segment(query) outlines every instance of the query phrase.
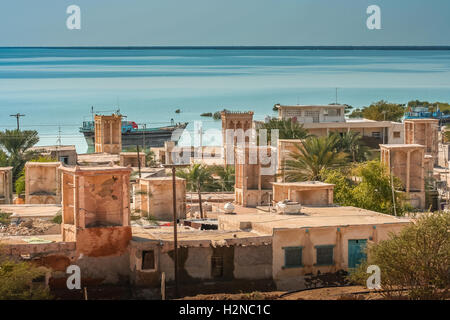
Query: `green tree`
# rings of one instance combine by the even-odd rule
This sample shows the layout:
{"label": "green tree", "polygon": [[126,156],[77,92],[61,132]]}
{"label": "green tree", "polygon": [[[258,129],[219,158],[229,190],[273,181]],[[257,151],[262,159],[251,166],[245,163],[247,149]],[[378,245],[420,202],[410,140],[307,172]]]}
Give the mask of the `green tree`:
{"label": "green tree", "polygon": [[210,168],[211,172],[218,176],[220,179],[218,183],[220,185],[219,188],[220,191],[234,191],[235,177],[235,167],[233,166],[227,165],[229,166],[214,166]]}
{"label": "green tree", "polygon": [[8,157],[6,153],[4,151],[0,149],[0,167],[5,167],[9,165]]}
{"label": "green tree", "polygon": [[443,142],[446,143],[450,143],[450,125],[446,125],[443,131],[442,132]]}
{"label": "green tree", "polygon": [[[403,215],[405,211],[411,209],[404,202],[404,198],[403,193],[396,191],[402,188],[402,184],[398,178],[390,175],[386,167],[377,160],[373,160],[359,164],[359,165],[354,168],[351,174],[360,180],[352,191],[352,195],[354,199],[356,207],[394,215],[394,214]],[[393,191],[394,193],[395,205],[396,213],[394,210]],[[391,181],[393,182],[393,186],[391,185]]]}
{"label": "green tree", "polygon": [[37,267],[28,262],[17,262],[5,257],[0,257],[0,300],[37,300],[50,299],[51,297],[48,289],[33,284],[33,280],[45,276],[46,270],[41,267]]}
{"label": "green tree", "polygon": [[356,109],[355,109],[350,113],[348,117],[351,118],[363,118],[363,114],[362,109],[358,108]]}
{"label": "green tree", "polygon": [[389,121],[393,121],[397,122],[401,121],[405,111],[405,106],[401,104],[389,103],[383,100],[377,102],[372,104],[368,107],[363,108],[362,113],[363,117],[367,119],[379,121],[383,121],[384,120]]}
{"label": "green tree", "polygon": [[[346,170],[332,169],[322,170],[320,174],[321,181],[334,184],[334,199],[335,203],[345,206],[352,206],[387,214],[395,215],[404,215],[404,213],[412,210],[411,206],[406,202],[403,193],[398,191],[402,189],[401,181],[396,177],[391,177],[386,167],[376,160],[356,164]],[[394,210],[393,193],[395,200],[395,212]],[[392,189],[391,181],[394,185]]]}
{"label": "green tree", "polygon": [[406,297],[410,299],[449,299],[450,277],[450,212],[437,212],[424,215],[415,222],[404,228],[398,234],[390,234],[390,238],[377,244],[369,244],[366,250],[368,259],[356,269],[352,271],[349,278],[358,284],[365,285],[368,275],[366,271],[368,265],[377,265],[381,272],[381,293],[385,298],[392,299]]}
{"label": "green tree", "polygon": [[27,130],[23,131],[17,130],[5,130],[4,132],[0,132],[0,146],[6,151],[8,158],[8,165],[13,166],[13,181],[15,182],[23,168],[25,163],[35,157],[37,154],[28,150],[35,145],[39,140],[37,131],[33,130]]}
{"label": "green tree", "polygon": [[204,218],[202,203],[201,193],[209,189],[214,182],[214,180],[211,174],[211,170],[207,167],[203,165],[199,164],[194,164],[186,170],[178,171],[177,176],[186,180],[187,191],[197,192],[199,201],[200,213],[201,218]]}
{"label": "green tree", "polygon": [[289,153],[289,158],[285,163],[283,170],[286,181],[306,181],[319,180],[321,170],[343,166],[348,156],[345,152],[336,152],[338,140],[336,136],[329,136],[327,137],[310,137],[301,144],[295,144],[296,151]]}
{"label": "green tree", "polygon": [[368,147],[363,143],[361,135],[357,132],[352,131],[348,132],[342,133],[333,132],[329,135],[335,135],[338,141],[336,148],[338,152],[344,152],[349,154],[353,162],[359,162],[366,161],[370,155],[370,151]]}
{"label": "green tree", "polygon": [[309,137],[308,131],[302,127],[303,125],[292,119],[282,119],[272,118],[267,122],[262,124],[262,126],[258,129],[267,129],[267,135],[268,145],[271,141],[271,130],[278,130],[279,139],[305,139]]}
{"label": "green tree", "polygon": [[334,203],[343,206],[355,206],[356,202],[353,196],[353,190],[356,185],[348,176],[347,172],[343,172],[342,170],[332,169],[324,169],[320,172],[320,176],[323,182],[333,184],[335,185],[333,195],[334,199]]}

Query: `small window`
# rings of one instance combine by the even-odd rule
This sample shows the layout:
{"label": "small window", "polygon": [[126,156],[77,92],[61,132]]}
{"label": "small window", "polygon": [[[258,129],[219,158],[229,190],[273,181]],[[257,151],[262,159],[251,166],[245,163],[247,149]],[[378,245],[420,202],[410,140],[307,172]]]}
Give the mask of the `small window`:
{"label": "small window", "polygon": [[379,132],[372,132],[372,137],[377,138],[381,138],[381,133]]}
{"label": "small window", "polygon": [[302,261],[302,247],[285,247],[284,249],[283,247],[285,254],[285,261],[284,268],[288,268],[301,267],[303,266]]}
{"label": "small window", "polygon": [[68,156],[61,156],[60,158],[60,162],[61,162],[67,165],[68,163]]}
{"label": "small window", "polygon": [[316,265],[333,265],[334,263],[333,255],[334,247],[333,245],[327,245],[323,246],[316,246]]}
{"label": "small window", "polygon": [[142,254],[142,270],[150,270],[155,269],[155,260],[154,251],[152,250],[148,251],[143,251]]}
{"label": "small window", "polygon": [[395,139],[396,138],[400,138],[400,132],[398,131],[394,131],[393,135]]}

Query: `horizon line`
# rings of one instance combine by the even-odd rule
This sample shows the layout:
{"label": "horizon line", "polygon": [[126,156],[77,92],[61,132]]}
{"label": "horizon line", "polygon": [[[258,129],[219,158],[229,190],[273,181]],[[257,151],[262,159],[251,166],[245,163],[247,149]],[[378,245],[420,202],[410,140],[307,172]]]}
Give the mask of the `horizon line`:
{"label": "horizon line", "polygon": [[130,50],[137,49],[219,49],[224,50],[228,49],[239,50],[271,49],[282,50],[318,50],[316,49],[325,50],[450,50],[450,45],[430,45],[426,46],[416,45],[407,46],[403,45],[395,46],[390,45],[388,46],[368,46],[354,45],[332,46],[326,45],[320,46],[255,46],[251,45],[247,46],[244,45],[240,46],[199,46],[192,45],[188,46],[0,46],[0,49],[132,49]]}

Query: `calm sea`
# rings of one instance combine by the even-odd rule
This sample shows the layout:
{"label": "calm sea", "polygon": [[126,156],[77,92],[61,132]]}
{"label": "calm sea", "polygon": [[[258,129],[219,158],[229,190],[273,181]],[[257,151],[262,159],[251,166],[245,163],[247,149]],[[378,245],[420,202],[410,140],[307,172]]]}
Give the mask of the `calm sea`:
{"label": "calm sea", "polygon": [[[19,112],[26,115],[21,120],[21,127],[25,129],[35,129],[40,132],[40,145],[56,144],[60,132],[62,144],[76,144],[78,152],[84,152],[88,149],[83,136],[77,131],[83,120],[89,120],[91,105],[98,111],[120,110],[128,119],[154,127],[168,124],[170,120],[191,122],[187,131],[193,133],[194,121],[203,120],[203,129],[220,128],[221,122],[199,117],[202,112],[213,112],[226,108],[230,110],[254,110],[256,120],[274,114],[272,108],[274,104],[326,104],[335,102],[338,87],[338,102],[360,107],[382,99],[398,103],[405,103],[411,100],[445,101],[450,102],[450,51],[398,50],[330,50],[220,49],[76,49],[0,48],[0,130],[16,127],[16,121],[10,115]],[[220,141],[205,137],[202,144],[220,144]],[[178,108],[182,113],[175,113]]]}

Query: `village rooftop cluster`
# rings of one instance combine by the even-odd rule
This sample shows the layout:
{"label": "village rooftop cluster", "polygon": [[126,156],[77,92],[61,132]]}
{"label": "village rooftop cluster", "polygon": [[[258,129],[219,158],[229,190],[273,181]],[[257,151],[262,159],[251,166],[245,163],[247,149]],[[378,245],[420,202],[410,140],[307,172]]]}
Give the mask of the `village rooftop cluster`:
{"label": "village rooftop cluster", "polygon": [[[54,158],[58,162],[28,162],[25,166],[25,199],[14,199],[11,167],[0,168],[0,211],[12,213],[12,220],[25,221],[37,218],[51,220],[60,212],[62,216],[61,226],[52,233],[36,236],[4,235],[0,238],[1,250],[9,256],[37,262],[50,270],[46,278],[47,285],[66,290],[67,267],[74,264],[80,266],[83,286],[91,284],[112,285],[126,284],[138,288],[149,288],[159,298],[162,273],[169,288],[177,285],[182,292],[201,286],[285,290],[305,289],[309,278],[318,274],[334,273],[356,267],[365,257],[364,246],[371,242],[377,243],[411,223],[411,218],[384,214],[354,207],[335,205],[334,200],[334,184],[315,181],[287,182],[283,175],[283,165],[297,145],[302,145],[302,139],[277,139],[275,146],[231,146],[224,141],[222,146],[203,147],[211,157],[196,157],[195,147],[189,147],[189,164],[235,166],[234,192],[212,192],[203,194],[203,203],[200,209],[198,196],[187,192],[186,179],[172,177],[173,165],[174,153],[179,151],[174,141],[167,141],[163,147],[153,149],[158,165],[147,168],[144,152],[122,152],[121,115],[95,115],[95,154],[77,154],[74,146],[35,147],[35,151]],[[361,119],[345,119],[345,105],[276,105],[279,119],[296,119],[311,135],[326,136],[332,132],[357,132],[380,150],[380,161],[403,183],[405,198],[418,211],[428,209],[425,198],[425,180],[432,176],[444,186],[447,182],[449,147],[440,141],[439,121],[432,119],[409,119],[402,123]],[[222,132],[231,129],[258,129],[262,123],[253,119],[253,112],[226,112],[222,113]],[[263,148],[275,158],[276,170],[271,174],[260,174],[268,164],[237,160],[243,158],[248,160],[250,148]],[[231,151],[236,163],[228,163],[225,155]],[[174,245],[174,220],[176,224],[177,249]]]}

